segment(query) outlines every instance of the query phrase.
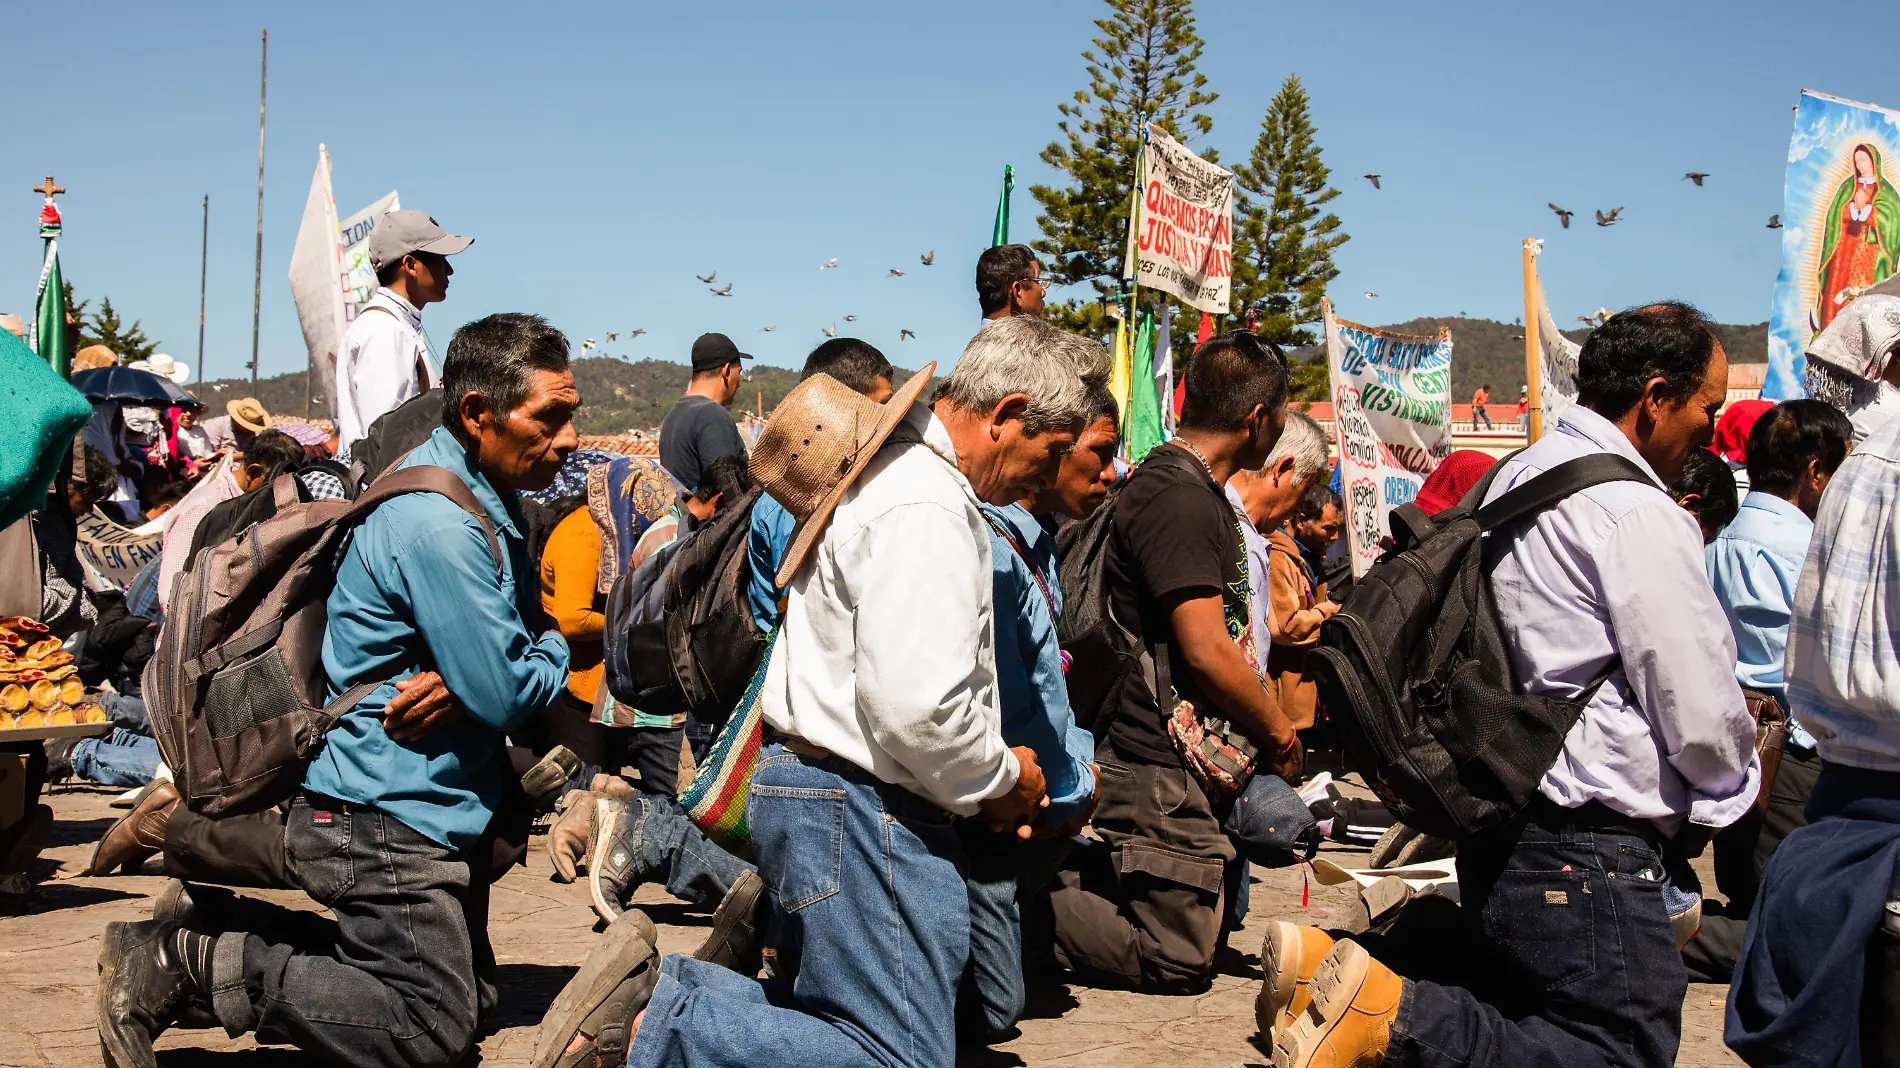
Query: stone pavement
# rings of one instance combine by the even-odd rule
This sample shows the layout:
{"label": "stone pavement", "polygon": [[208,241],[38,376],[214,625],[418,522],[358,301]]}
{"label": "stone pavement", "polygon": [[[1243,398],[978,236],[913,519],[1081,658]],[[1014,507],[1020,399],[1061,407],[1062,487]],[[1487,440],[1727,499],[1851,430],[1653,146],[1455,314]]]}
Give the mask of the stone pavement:
{"label": "stone pavement", "polygon": [[[1186,1063],[1209,1066],[1263,1065],[1270,1059],[1252,1045],[1254,997],[1260,982],[1257,955],[1263,924],[1278,917],[1340,926],[1357,906],[1352,893],[1312,885],[1307,909],[1301,907],[1302,879],[1297,869],[1255,874],[1252,914],[1222,972],[1208,992],[1194,997],[1158,997],[1069,986],[1038,994],[1016,1040],[965,1054],[964,1065],[1085,1065],[1090,1068]],[[144,919],[164,880],[156,874],[62,881],[54,879],[55,861],[69,871],[86,863],[93,845],[119,813],[106,805],[113,792],[81,788],[54,793],[48,799],[58,818],[55,842],[35,871],[44,881],[31,914],[0,919],[0,1066],[83,1068],[100,1064],[94,1025],[94,980],[99,932],[106,921]],[[497,1068],[525,1064],[532,1051],[535,1024],[594,940],[584,886],[553,883],[542,839],[536,838],[526,869],[518,868],[493,889],[492,934],[500,963],[504,999],[499,1031],[482,1043],[483,1064]],[[232,1040],[219,1031],[172,1031],[159,1042],[161,1068],[291,1068],[315,1063],[290,1050],[259,1048],[247,1038]],[[1698,1068],[1740,1064],[1721,1044],[1723,987],[1693,986],[1685,1003],[1685,1032],[1678,1064]],[[689,951],[703,935],[707,920],[649,885],[635,898],[660,927],[663,952]],[[286,905],[309,907],[309,900],[296,893],[270,895]],[[1359,850],[1329,850],[1341,863],[1354,864]]]}

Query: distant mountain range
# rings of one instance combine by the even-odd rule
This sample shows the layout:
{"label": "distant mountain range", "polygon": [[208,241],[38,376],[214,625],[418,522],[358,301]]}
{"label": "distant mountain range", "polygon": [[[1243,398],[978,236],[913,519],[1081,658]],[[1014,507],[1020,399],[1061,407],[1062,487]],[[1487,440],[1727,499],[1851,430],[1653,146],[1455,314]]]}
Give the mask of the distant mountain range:
{"label": "distant mountain range", "polygon": [[[649,359],[632,363],[591,356],[572,362],[584,406],[577,421],[583,434],[611,434],[656,428],[688,384],[689,372],[684,364]],[[1514,400],[1517,389],[1525,383],[1523,327],[1491,320],[1450,317],[1416,319],[1386,327],[1404,333],[1429,334],[1448,326],[1453,339],[1452,390],[1454,400],[1463,401],[1481,384],[1489,384],[1495,397]],[[190,387],[214,412],[230,399],[254,395],[270,412],[302,418],[306,411],[306,382],[302,371],[260,380],[254,392],[247,379],[219,379]],[[751,365],[734,411],[770,411],[799,380],[796,369],[765,365]],[[1766,363],[1767,331],[1766,322],[1750,325],[1715,325],[1731,363]],[[328,408],[320,387],[311,395],[307,411],[314,417],[326,417]],[[1318,348],[1298,349],[1291,354],[1297,361],[1318,358]],[[1564,331],[1565,336],[1580,341],[1589,333],[1588,328]]]}

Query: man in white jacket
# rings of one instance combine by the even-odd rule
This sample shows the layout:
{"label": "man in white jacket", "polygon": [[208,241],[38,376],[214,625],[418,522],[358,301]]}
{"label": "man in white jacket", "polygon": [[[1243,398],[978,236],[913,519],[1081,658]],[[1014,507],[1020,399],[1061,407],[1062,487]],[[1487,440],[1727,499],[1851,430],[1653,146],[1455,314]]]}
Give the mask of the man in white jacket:
{"label": "man in white jacket", "polygon": [[[751,457],[759,481],[800,521],[778,577],[789,593],[763,689],[764,718],[783,740],[761,752],[745,813],[763,875],[781,912],[780,973],[795,971],[793,1008],[766,996],[759,982],[702,960],[655,957],[643,935],[622,968],[584,967],[576,982],[599,972],[630,977],[589,997],[571,985],[545,1023],[542,1048],[576,1056],[593,1042],[603,1063],[618,1056],[608,1043],[619,1029],[632,1030],[628,1065],[925,1066],[948,1068],[954,1061],[953,1001],[968,953],[970,922],[956,819],[979,818],[1024,835],[1045,798],[1043,777],[1029,748],[1010,749],[1001,737],[993,645],[991,548],[978,502],[1003,504],[1033,495],[1052,479],[1088,415],[1086,391],[1070,361],[1052,357],[1063,335],[1039,320],[1022,317],[992,325],[971,341],[933,406],[912,405],[935,366],[920,371],[883,406],[820,374],[801,383],[774,413]],[[608,1001],[624,1016],[602,1019]]]}
{"label": "man in white jacket", "polygon": [[445,299],[453,269],[446,259],[472,245],[472,238],[448,234],[423,211],[406,209],[385,214],[369,236],[369,256],[380,287],[349,326],[337,355],[335,412],[337,438],[345,449],[362,439],[375,419],[437,384],[439,370],[421,328],[422,308]]}

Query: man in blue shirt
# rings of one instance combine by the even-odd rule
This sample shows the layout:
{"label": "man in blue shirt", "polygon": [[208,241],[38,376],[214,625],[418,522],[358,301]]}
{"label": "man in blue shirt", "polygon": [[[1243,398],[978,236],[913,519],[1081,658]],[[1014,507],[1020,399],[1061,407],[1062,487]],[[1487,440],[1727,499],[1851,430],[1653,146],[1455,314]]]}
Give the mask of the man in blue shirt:
{"label": "man in blue shirt", "polygon": [[[441,466],[467,484],[502,546],[499,570],[482,521],[442,495],[414,493],[379,506],[353,534],[328,601],[323,659],[332,698],[359,682],[389,679],[337,722],[286,817],[285,844],[290,877],[337,918],[338,944],[330,954],[304,954],[261,933],[200,934],[167,920],[112,926],[106,934],[114,965],[102,978],[100,1029],[108,1060],[122,1068],[155,1068],[150,1039],[177,1019],[211,1016],[232,1035],[254,1030],[261,1042],[293,1045],[331,1063],[436,1068],[461,1063],[477,1039],[477,957],[487,944],[479,915],[470,916],[471,865],[489,863],[478,849],[512,773],[502,747],[504,734],[552,705],[566,684],[570,658],[564,641],[541,617],[516,494],[548,486],[579,440],[571,419],[580,404],[563,335],[537,316],[499,313],[466,325],[453,337],[445,362],[443,426],[401,464]],[[423,731],[385,725],[384,712],[397,693],[396,681],[420,672],[437,672],[455,700],[444,720]]]}
{"label": "man in blue shirt", "polygon": [[[1747,436],[1746,459],[1750,488],[1736,516],[1706,550],[1707,571],[1716,597],[1729,621],[1737,647],[1736,677],[1740,685],[1788,705],[1784,668],[1791,611],[1823,491],[1852,446],[1852,424],[1845,415],[1823,402],[1806,399],[1782,402],[1760,416]],[[1807,823],[1804,810],[1821,766],[1813,738],[1796,720],[1772,784],[1764,784],[1769,804],[1761,820],[1744,820],[1721,830],[1713,840],[1716,884],[1728,900],[1723,908],[1705,904],[1701,930],[1682,952],[1692,981],[1729,983],[1767,860],[1788,834]]]}
{"label": "man in blue shirt", "polygon": [[1068,698],[1063,661],[1055,630],[1063,606],[1054,531],[1056,521],[1086,519],[1105,501],[1118,476],[1113,462],[1118,442],[1117,405],[1105,387],[1092,390],[1093,414],[1052,484],[1033,499],[1006,506],[981,505],[990,533],[994,594],[995,655],[1002,736],[1008,745],[1032,748],[1046,776],[1048,803],[1031,838],[991,830],[978,821],[959,822],[968,864],[971,923],[970,954],[959,1014],[985,1040],[1014,1026],[1025,1004],[1021,907],[1051,881],[1070,851],[1069,837],[1079,830],[1094,806],[1094,737],[1076,725]]}
{"label": "man in blue shirt", "polygon": [[[768,494],[761,496],[753,508],[748,539],[748,557],[751,573],[747,600],[760,631],[772,630],[780,620],[779,591],[774,581],[796,527],[795,518],[776,500]],[[833,338],[818,346],[806,359],[800,381],[819,373],[828,374],[853,390],[882,405],[893,395],[895,368],[878,349],[856,338]]]}

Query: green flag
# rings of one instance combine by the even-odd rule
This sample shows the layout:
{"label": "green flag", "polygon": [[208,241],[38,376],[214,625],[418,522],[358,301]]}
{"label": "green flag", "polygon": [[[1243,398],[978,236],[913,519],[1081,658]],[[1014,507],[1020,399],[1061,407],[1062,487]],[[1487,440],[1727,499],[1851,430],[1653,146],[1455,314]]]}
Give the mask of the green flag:
{"label": "green flag", "polygon": [[1125,452],[1131,463],[1139,463],[1150,450],[1165,440],[1160,402],[1155,386],[1154,364],[1157,324],[1152,305],[1143,309],[1135,325],[1133,350],[1130,365],[1128,398],[1123,413],[1123,433]]}
{"label": "green flag", "polygon": [[1013,166],[1006,164],[993,229],[991,247],[998,247],[1009,243],[1009,229],[1010,203],[1014,182]]}
{"label": "green flag", "polygon": [[72,352],[71,338],[66,319],[62,281],[58,257],[59,217],[49,198],[42,215],[41,232],[45,245],[43,265],[38,287],[36,313],[31,338],[31,348],[63,378],[69,377]]}

